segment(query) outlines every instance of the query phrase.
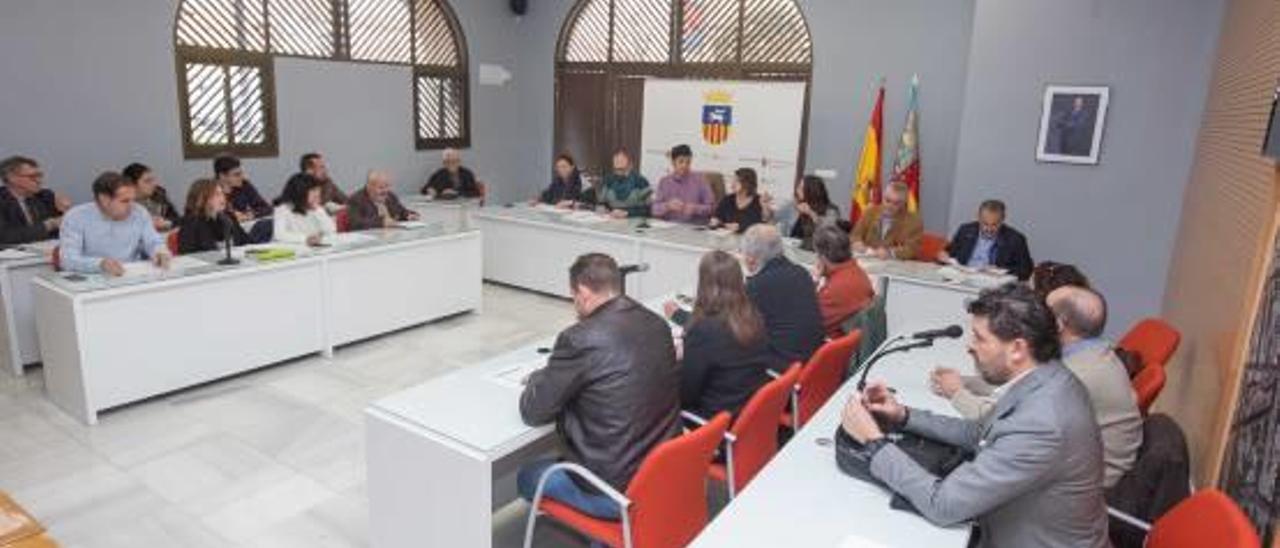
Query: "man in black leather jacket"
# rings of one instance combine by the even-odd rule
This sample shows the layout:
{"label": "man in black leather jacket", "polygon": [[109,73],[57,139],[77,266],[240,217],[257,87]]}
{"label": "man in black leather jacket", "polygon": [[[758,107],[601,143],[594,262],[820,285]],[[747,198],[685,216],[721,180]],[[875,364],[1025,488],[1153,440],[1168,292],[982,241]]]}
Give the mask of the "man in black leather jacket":
{"label": "man in black leather jacket", "polygon": [[[623,493],[645,457],[655,446],[679,433],[679,375],[671,331],[665,319],[620,293],[621,278],[616,261],[607,255],[593,253],[579,257],[570,270],[570,286],[579,321],[559,335],[546,367],[530,375],[520,401],[521,418],[531,426],[555,421],[567,451],[567,460],[583,466]],[[563,472],[556,472],[547,482],[543,494],[602,519],[620,519],[618,504],[586,484]],[[520,494],[531,501],[541,475],[555,461],[545,460],[525,464],[517,474]]]}

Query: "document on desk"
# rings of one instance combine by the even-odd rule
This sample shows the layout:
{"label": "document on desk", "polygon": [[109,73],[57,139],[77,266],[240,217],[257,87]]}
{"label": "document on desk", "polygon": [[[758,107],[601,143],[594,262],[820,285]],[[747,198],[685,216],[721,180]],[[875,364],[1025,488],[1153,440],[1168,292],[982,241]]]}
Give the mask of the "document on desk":
{"label": "document on desk", "polygon": [[888,548],[887,546],[881,543],[869,540],[858,535],[857,534],[846,536],[839,546],[839,548]]}
{"label": "document on desk", "polygon": [[595,224],[609,221],[612,218],[587,211],[575,211],[564,216],[564,219],[573,222],[588,224]]}
{"label": "document on desk", "polygon": [[121,277],[125,279],[133,279],[169,276],[181,273],[186,270],[206,266],[208,263],[192,257],[184,256],[179,256],[171,259],[169,268],[165,269],[159,267],[150,261],[139,261],[123,263],[124,273]]}
{"label": "document on desk", "polygon": [[9,248],[0,250],[0,260],[11,260],[31,258],[39,255],[39,252],[24,251],[24,250],[16,248]]}
{"label": "document on desk", "polygon": [[20,247],[25,250],[46,253],[50,253],[61,243],[58,239],[41,240],[24,244]]}
{"label": "document on desk", "polygon": [[328,235],[323,238],[324,243],[339,246],[350,245],[372,241],[376,238],[367,234],[349,232],[347,233],[340,233],[332,235]]}
{"label": "document on desk", "polygon": [[497,384],[518,390],[523,390],[526,383],[527,379],[532,373],[545,367],[547,362],[545,357],[518,364],[514,364],[503,368],[493,373],[490,379]]}
{"label": "document on desk", "polygon": [[397,223],[397,227],[404,229],[419,229],[427,227],[429,225],[427,223],[420,221],[401,221]]}
{"label": "document on desk", "polygon": [[670,228],[676,226],[675,223],[658,219],[651,219],[646,220],[650,228],[659,229],[663,229]]}

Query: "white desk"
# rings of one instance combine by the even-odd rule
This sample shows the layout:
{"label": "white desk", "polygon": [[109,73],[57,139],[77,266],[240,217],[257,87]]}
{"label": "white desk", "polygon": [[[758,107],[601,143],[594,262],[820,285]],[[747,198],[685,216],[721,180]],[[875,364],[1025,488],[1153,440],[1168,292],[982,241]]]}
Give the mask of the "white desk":
{"label": "white desk", "polygon": [[447,228],[456,229],[470,229],[471,213],[481,207],[478,199],[434,200],[418,194],[400,196],[403,205],[408,209],[417,213],[421,221],[429,224],[438,223]]}
{"label": "white desk", "polygon": [[328,248],[287,261],[263,264],[250,260],[228,267],[213,265],[220,253],[195,254],[207,265],[149,280],[110,280],[98,275],[72,282],[63,274],[43,274],[33,281],[47,392],[56,405],[87,424],[94,424],[100,411],[311,353],[331,354],[334,346],[480,307],[481,294],[480,269],[481,237],[476,231],[449,231],[437,227],[413,231],[397,230],[367,232],[365,240]]}
{"label": "white desk", "polygon": [[51,262],[43,250],[33,247],[28,258],[0,260],[0,360],[4,360],[4,367],[16,375],[23,375],[25,366],[42,360],[36,326],[34,298],[31,285],[34,278],[44,273],[52,272]]}
{"label": "white desk", "polygon": [[[968,527],[938,528],[915,514],[890,509],[888,491],[843,474],[836,466],[831,439],[840,423],[843,405],[856,389],[857,379],[852,377],[709,525],[693,543],[695,547],[859,546],[884,547],[964,547],[969,537]],[[898,398],[908,405],[955,416],[949,402],[932,394],[927,387],[927,374],[933,367],[941,365],[955,368],[968,375],[975,371],[965,348],[966,339],[937,340],[935,346],[887,356],[874,366],[868,380],[881,379],[896,389]],[[967,315],[959,307],[949,314],[928,314],[919,322],[906,324],[904,332],[890,332],[891,336],[950,323],[967,324]]]}

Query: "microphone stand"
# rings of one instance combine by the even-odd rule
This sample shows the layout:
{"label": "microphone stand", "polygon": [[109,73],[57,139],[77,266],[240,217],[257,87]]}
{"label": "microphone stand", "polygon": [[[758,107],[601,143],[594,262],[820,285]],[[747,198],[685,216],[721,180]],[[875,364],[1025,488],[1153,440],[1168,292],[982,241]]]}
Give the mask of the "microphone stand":
{"label": "microphone stand", "polygon": [[225,255],[223,259],[219,260],[217,264],[224,266],[238,265],[240,261],[232,257],[232,247],[233,241],[232,232],[232,225],[235,221],[224,213],[220,215],[224,231],[224,245]]}
{"label": "microphone stand", "polygon": [[857,385],[857,390],[860,392],[865,388],[867,376],[873,365],[883,357],[893,353],[904,352],[919,348],[931,347],[934,343],[934,339],[930,338],[914,341],[897,346],[890,346],[896,341],[902,340],[905,337],[901,335],[882,346],[880,351],[870,357],[862,368],[861,375]]}

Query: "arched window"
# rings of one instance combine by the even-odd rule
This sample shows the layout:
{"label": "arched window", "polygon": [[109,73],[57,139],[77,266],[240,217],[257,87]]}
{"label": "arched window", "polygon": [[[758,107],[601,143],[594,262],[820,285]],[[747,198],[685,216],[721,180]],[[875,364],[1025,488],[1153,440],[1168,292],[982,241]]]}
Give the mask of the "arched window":
{"label": "arched window", "polygon": [[556,150],[569,150],[578,157],[586,170],[597,174],[606,166],[611,150],[622,146],[637,155],[640,143],[644,77],[749,80],[810,81],[812,72],[812,46],[808,28],[800,9],[793,0],[580,0],[571,10],[561,30],[556,59]]}
{"label": "arched window", "polygon": [[279,136],[276,128],[273,57],[285,56],[412,66],[415,142],[418,149],[469,146],[468,68],[465,41],[455,16],[444,0],[182,0],[178,7],[174,32],[180,116],[186,158],[200,158],[229,153],[245,156],[276,156]]}

